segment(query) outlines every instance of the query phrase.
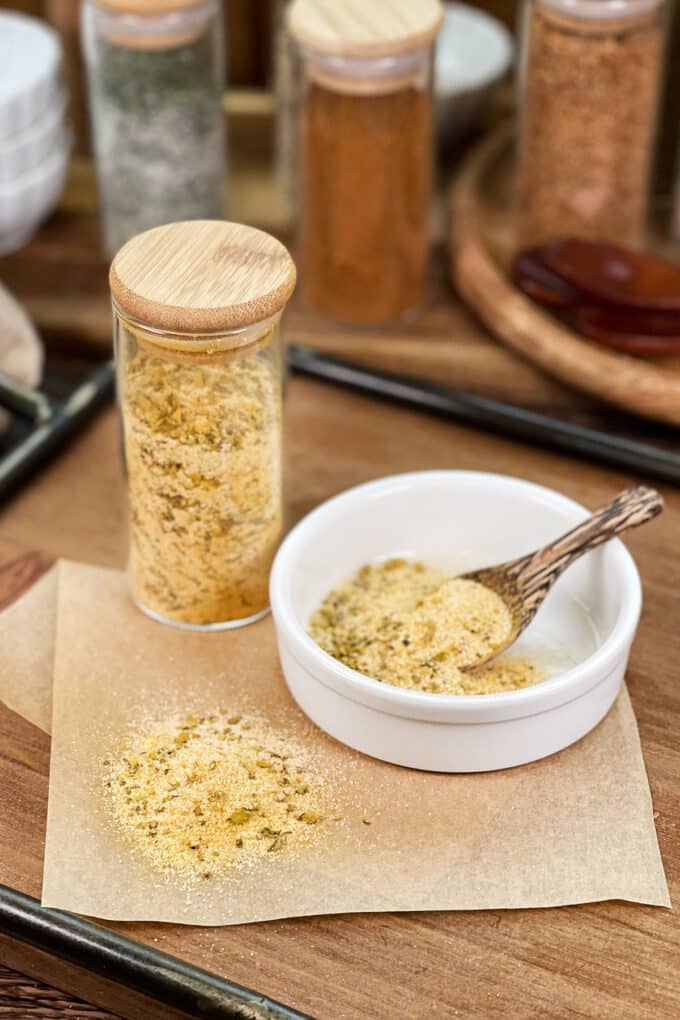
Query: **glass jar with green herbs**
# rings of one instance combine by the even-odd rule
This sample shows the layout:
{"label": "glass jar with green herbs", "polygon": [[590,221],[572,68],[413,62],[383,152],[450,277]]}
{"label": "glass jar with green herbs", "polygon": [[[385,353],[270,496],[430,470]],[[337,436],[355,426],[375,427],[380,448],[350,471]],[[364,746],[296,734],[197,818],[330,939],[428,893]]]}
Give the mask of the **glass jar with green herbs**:
{"label": "glass jar with green herbs", "polygon": [[84,0],[81,16],[83,50],[87,67],[93,142],[96,158],[104,249],[110,257],[131,237],[147,229],[176,220],[220,217],[223,212],[224,166],[224,135],[222,105],[224,78],[222,4],[217,0],[146,0]]}

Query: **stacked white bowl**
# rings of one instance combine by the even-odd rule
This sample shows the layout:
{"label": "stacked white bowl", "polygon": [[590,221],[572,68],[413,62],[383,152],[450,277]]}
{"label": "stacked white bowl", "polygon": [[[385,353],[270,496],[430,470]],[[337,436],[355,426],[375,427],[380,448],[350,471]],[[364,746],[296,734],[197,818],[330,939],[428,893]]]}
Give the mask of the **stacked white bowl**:
{"label": "stacked white bowl", "polygon": [[29,241],[39,226],[56,206],[63,188],[71,145],[71,136],[66,120],[66,95],[60,80],[62,53],[59,39],[55,32],[39,20],[11,11],[0,11],[0,255],[15,251]]}

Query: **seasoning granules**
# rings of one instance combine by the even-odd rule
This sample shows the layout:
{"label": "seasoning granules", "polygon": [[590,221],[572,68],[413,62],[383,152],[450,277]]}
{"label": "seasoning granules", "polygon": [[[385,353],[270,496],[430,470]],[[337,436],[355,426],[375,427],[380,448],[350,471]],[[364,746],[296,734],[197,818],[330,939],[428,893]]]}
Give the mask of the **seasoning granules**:
{"label": "seasoning granules", "polygon": [[546,0],[534,0],[530,7],[527,29],[518,173],[519,246],[523,248],[540,244],[557,236],[573,236],[639,245],[645,226],[650,168],[663,55],[664,36],[660,5],[626,16],[625,4],[620,4],[620,17],[597,17],[588,12],[588,2],[568,14]]}
{"label": "seasoning granules", "polygon": [[443,571],[420,562],[394,559],[364,567],[329,594],[311,618],[309,632],[322,649],[344,664],[372,678],[395,686],[439,694],[485,694],[525,687],[546,679],[542,671],[528,660],[507,658],[464,672],[460,668],[474,663],[502,644],[510,632],[511,620],[507,607],[498,595],[476,582],[448,577]]}
{"label": "seasoning granules", "polygon": [[220,710],[207,715],[176,716],[146,725],[134,733],[126,749],[103,760],[104,790],[116,826],[124,838],[156,870],[179,878],[200,879],[223,876],[233,869],[253,865],[272,854],[314,845],[340,820],[316,764],[295,740],[274,731],[261,720]]}
{"label": "seasoning granules", "polygon": [[122,327],[118,345],[121,364],[121,399],[130,500],[130,575],[133,594],[138,604],[165,619],[196,625],[248,618],[264,610],[268,604],[268,577],[273,557],[282,536],[281,451],[281,385],[278,360],[270,356],[271,336],[260,339],[259,350],[248,349],[183,361],[142,346],[128,327]]}
{"label": "seasoning granules", "polygon": [[303,98],[300,114],[299,254],[303,300],[314,310],[344,322],[377,323],[392,320],[417,309],[423,300],[429,248],[429,218],[432,169],[432,100],[429,90],[412,86],[379,95],[350,94],[311,82]]}

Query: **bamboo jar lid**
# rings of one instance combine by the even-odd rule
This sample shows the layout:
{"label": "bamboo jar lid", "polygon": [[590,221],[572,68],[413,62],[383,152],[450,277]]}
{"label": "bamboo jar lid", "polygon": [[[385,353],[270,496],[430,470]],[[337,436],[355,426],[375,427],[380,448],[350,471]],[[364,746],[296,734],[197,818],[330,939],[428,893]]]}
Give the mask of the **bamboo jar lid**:
{"label": "bamboo jar lid", "polygon": [[541,0],[542,4],[574,19],[624,21],[660,8],[666,0]]}
{"label": "bamboo jar lid", "polygon": [[114,13],[152,17],[191,9],[199,7],[203,4],[205,0],[90,0],[94,5]]}
{"label": "bamboo jar lid", "polygon": [[294,0],[288,15],[288,31],[300,45],[322,54],[348,58],[374,58],[398,56],[407,52],[430,45],[437,35],[443,16],[441,0],[352,0]]}
{"label": "bamboo jar lid", "polygon": [[214,18],[214,10],[206,0],[90,0],[90,4],[96,8],[102,19],[99,30],[110,44],[133,50],[164,50],[190,44],[200,37]]}
{"label": "bamboo jar lid", "polygon": [[296,279],[295,265],[286,248],[270,235],[255,228],[225,221],[201,220],[168,224],[145,232],[128,241],[114,258],[109,276],[112,296],[122,313],[153,329],[179,333],[202,334],[233,331],[258,323],[282,311],[293,292]]}

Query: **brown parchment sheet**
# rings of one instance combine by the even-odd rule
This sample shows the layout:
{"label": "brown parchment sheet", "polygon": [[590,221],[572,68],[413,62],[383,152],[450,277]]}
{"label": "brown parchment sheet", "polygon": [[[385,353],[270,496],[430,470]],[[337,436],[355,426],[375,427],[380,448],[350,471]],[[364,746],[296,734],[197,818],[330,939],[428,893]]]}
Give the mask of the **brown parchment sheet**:
{"label": "brown parchment sheet", "polygon": [[[163,921],[207,925],[232,924],[293,916],[343,912],[542,907],[615,898],[670,906],[653,820],[650,795],[634,716],[625,690],[604,722],[578,744],[546,760],[512,770],[478,775],[441,775],[404,769],[364,757],[327,737],[304,717],[289,695],[279,668],[272,619],[235,631],[212,634],[183,632],[152,622],[132,607],[124,574],[64,562],[60,566],[54,677],[53,736],[43,894],[44,905],[108,919]],[[102,759],[124,741],[131,723],[186,707],[190,711],[232,710],[257,713],[312,748],[331,780],[345,820],[315,847],[268,855],[263,865],[189,885],[157,874],[116,835],[102,791]]]}
{"label": "brown parchment sheet", "polygon": [[0,701],[47,733],[51,732],[52,688],[57,602],[58,565],[55,565],[15,602],[0,613]]}

